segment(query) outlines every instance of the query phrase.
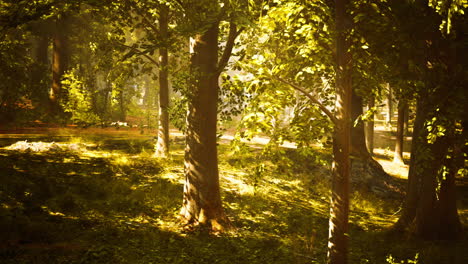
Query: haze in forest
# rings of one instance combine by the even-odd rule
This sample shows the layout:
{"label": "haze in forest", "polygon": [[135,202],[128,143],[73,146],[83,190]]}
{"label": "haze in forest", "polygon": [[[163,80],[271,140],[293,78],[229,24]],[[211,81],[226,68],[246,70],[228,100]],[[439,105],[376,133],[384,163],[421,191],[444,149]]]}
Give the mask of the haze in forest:
{"label": "haze in forest", "polygon": [[62,1],[52,0],[3,0],[0,9],[0,263],[420,263],[468,263],[468,183],[467,170],[468,144],[467,127],[468,41],[467,1],[413,1],[173,0]]}

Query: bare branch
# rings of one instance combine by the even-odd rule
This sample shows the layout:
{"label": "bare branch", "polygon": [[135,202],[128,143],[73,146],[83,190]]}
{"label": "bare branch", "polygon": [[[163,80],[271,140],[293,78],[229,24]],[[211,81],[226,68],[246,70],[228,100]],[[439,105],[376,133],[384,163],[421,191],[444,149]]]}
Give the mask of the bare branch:
{"label": "bare branch", "polygon": [[293,83],[287,81],[279,77],[272,76],[272,78],[277,80],[292,87],[293,88],[298,91],[305,95],[308,99],[318,106],[330,119],[335,125],[339,122],[338,121],[331,111],[327,109],[324,105],[313,96],[304,88]]}
{"label": "bare branch", "polygon": [[148,59],[149,61],[153,63],[158,67],[159,67],[159,63],[153,58],[144,52],[132,46],[127,45],[120,43],[116,43],[119,45],[130,49],[135,53],[133,54],[141,55]]}
{"label": "bare branch", "polygon": [[217,72],[220,73],[223,71],[227,64],[231,56],[234,45],[235,40],[242,30],[237,31],[237,27],[235,23],[231,22],[230,21],[230,25],[228,37],[222,56],[219,62],[218,63]]}

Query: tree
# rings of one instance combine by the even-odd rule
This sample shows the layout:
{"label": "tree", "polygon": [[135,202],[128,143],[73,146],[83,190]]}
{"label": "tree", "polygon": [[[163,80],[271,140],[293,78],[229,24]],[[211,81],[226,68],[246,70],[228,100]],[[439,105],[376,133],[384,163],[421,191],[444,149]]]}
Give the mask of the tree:
{"label": "tree", "polygon": [[[396,230],[402,231],[424,238],[455,238],[459,231],[459,224],[454,193],[455,186],[454,175],[460,172],[460,157],[452,144],[461,140],[462,125],[465,118],[458,110],[466,97],[461,91],[466,76],[461,69],[465,67],[465,59],[453,54],[466,54],[461,36],[466,34],[466,20],[462,10],[452,17],[452,32],[458,33],[450,35],[438,30],[443,19],[423,1],[372,4],[373,8],[367,10],[366,17],[367,24],[378,30],[363,29],[369,45],[365,45],[366,49],[373,53],[382,60],[387,68],[385,78],[394,87],[400,87],[406,91],[398,96],[408,101],[417,97],[417,110],[414,128],[407,193],[401,217],[396,225]],[[395,37],[388,41],[389,34]]]}
{"label": "tree", "polygon": [[[399,63],[389,63],[390,69],[411,92],[406,93],[416,97],[417,101],[416,119],[414,125],[411,157],[407,191],[401,216],[394,229],[426,239],[454,239],[459,236],[461,228],[456,207],[455,186],[455,176],[463,172],[463,151],[460,147],[467,141],[464,137],[466,115],[460,110],[467,95],[463,92],[466,80],[466,72],[462,69],[466,67],[466,58],[454,54],[466,54],[466,47],[461,36],[467,33],[466,17],[459,15],[452,18],[452,30],[457,34],[445,34],[438,29],[443,19],[422,0],[410,3],[392,3],[389,16],[395,21],[405,21],[398,27],[389,26],[387,30],[395,30],[393,42],[388,43],[386,55],[397,56],[392,60]],[[384,43],[375,44],[384,47]],[[411,23],[407,22],[410,17]]]}
{"label": "tree", "polygon": [[407,108],[406,104],[404,100],[400,99],[398,103],[398,114],[397,125],[396,138],[394,156],[394,160],[392,161],[403,164],[403,151],[404,137],[405,113]]}
{"label": "tree", "polygon": [[351,29],[351,21],[346,9],[350,2],[347,0],[338,0],[335,2],[336,44],[336,77],[335,81],[336,89],[336,121],[333,139],[333,153],[332,178],[332,193],[330,211],[328,249],[328,263],[333,264],[338,263],[342,264],[347,263],[348,244],[349,191],[350,181],[350,162],[349,158],[351,143],[351,126],[350,121],[352,90],[352,84],[351,80],[352,68],[351,54],[349,50],[351,44],[347,36]]}
{"label": "tree", "polygon": [[60,99],[62,91],[62,79],[64,74],[67,69],[68,65],[68,56],[69,58],[68,48],[67,31],[66,26],[68,22],[66,18],[57,18],[55,22],[55,29],[52,40],[53,44],[52,53],[52,81],[49,96],[49,114],[54,115],[60,114]]}
{"label": "tree", "polygon": [[[115,23],[121,26],[127,27],[133,32],[139,32],[139,36],[134,39],[125,39],[123,43],[117,44],[127,48],[128,52],[126,57],[136,56],[145,59],[151,63],[153,68],[158,67],[158,72],[157,76],[159,83],[159,90],[158,97],[159,105],[158,130],[157,139],[154,156],[159,157],[167,157],[169,153],[169,109],[170,105],[169,98],[169,77],[171,68],[169,62],[169,53],[171,49],[173,54],[178,41],[177,36],[173,33],[181,28],[171,29],[169,26],[171,14],[178,12],[177,8],[180,8],[180,4],[174,1],[162,1],[158,0],[141,2],[133,0],[121,0],[118,7],[115,11],[115,15],[119,20]],[[153,56],[156,51],[159,53],[159,59],[154,59]],[[187,34],[179,31],[178,35],[183,35]]]}
{"label": "tree", "polygon": [[159,109],[158,132],[158,137],[156,145],[156,151],[155,155],[161,157],[167,157],[169,153],[169,115],[168,111],[169,105],[169,93],[168,70],[169,65],[168,62],[168,51],[167,46],[168,32],[169,6],[162,5],[159,10],[159,30],[160,38],[167,42],[159,50]]}
{"label": "tree", "polygon": [[391,85],[387,83],[386,86],[387,92],[387,98],[386,103],[387,108],[386,125],[390,127],[392,127],[393,109],[393,87],[389,86]]}
{"label": "tree", "polygon": [[370,113],[365,123],[365,129],[366,145],[369,153],[372,155],[374,150],[374,113],[373,113],[375,105],[375,99],[372,95],[368,100],[367,108]]}
{"label": "tree", "polygon": [[216,138],[217,115],[218,77],[217,71],[218,23],[213,23],[207,31],[194,37],[192,48],[193,52],[191,62],[192,78],[187,119],[187,126],[185,160],[185,174],[184,197],[183,206],[180,214],[190,223],[208,224],[215,231],[221,231],[228,222],[221,203],[218,168]]}
{"label": "tree", "polygon": [[[374,159],[368,150],[365,132],[365,125],[362,120],[364,115],[363,110],[363,98],[357,93],[355,85],[352,94],[352,101],[351,106],[352,110],[351,115],[351,120],[355,123],[351,128],[351,168],[353,181],[360,182],[365,182],[372,190],[372,187],[386,188],[386,184],[390,186],[390,177],[384,170],[381,164]],[[372,110],[370,110],[371,114]]]}
{"label": "tree", "polygon": [[[186,130],[185,169],[184,167],[185,178],[183,200],[180,216],[189,224],[206,226],[213,231],[222,231],[230,225],[222,206],[219,183],[217,148],[217,126],[218,82],[219,76],[228,62],[236,37],[239,33],[235,24],[231,20],[229,33],[223,54],[218,62],[218,40],[221,9],[218,1],[209,1],[191,3],[191,12],[186,14],[189,20],[195,27],[195,34],[191,39],[190,84],[188,95],[188,108]],[[189,6],[184,6],[186,11]]]}
{"label": "tree", "polygon": [[27,85],[33,79],[29,74],[35,69],[31,59],[28,53],[29,45],[29,34],[22,29],[10,29],[3,33],[3,37],[0,41],[0,58],[3,63],[0,64],[0,77],[3,81],[0,84],[0,123],[4,124],[8,124],[19,118],[20,113],[24,110],[21,106],[25,103],[24,99],[29,100],[31,94],[31,87]]}

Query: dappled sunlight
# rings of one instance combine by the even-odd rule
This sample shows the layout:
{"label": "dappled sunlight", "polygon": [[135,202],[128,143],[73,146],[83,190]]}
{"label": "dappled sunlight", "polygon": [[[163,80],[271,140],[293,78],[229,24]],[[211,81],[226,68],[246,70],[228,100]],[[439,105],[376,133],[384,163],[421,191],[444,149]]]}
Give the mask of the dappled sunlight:
{"label": "dappled sunlight", "polygon": [[[219,145],[221,194],[224,208],[235,229],[223,235],[206,237],[183,230],[179,217],[184,180],[183,166],[184,152],[181,142],[174,144],[168,159],[154,158],[144,141],[135,141],[131,144],[118,140],[114,146],[109,138],[100,137],[98,142],[73,137],[73,142],[60,142],[61,150],[31,151],[0,149],[0,169],[7,172],[8,177],[0,177],[1,185],[10,187],[2,191],[0,215],[7,215],[0,222],[0,232],[20,218],[21,227],[6,233],[5,240],[46,241],[51,244],[66,243],[75,244],[84,248],[75,258],[84,258],[88,252],[100,251],[94,244],[101,244],[147,251],[149,247],[158,248],[158,254],[167,256],[166,250],[184,250],[191,243],[198,245],[212,244],[222,250],[233,247],[243,254],[271,255],[272,250],[295,263],[307,263],[311,260],[321,261],[325,258],[329,211],[329,168],[301,158],[289,151],[279,159],[263,156],[260,150],[247,147],[247,152],[235,154],[225,145]],[[358,240],[367,238],[363,231],[375,234],[390,227],[397,219],[400,205],[392,201],[383,200],[371,193],[355,192],[352,196],[350,216],[351,231]],[[78,151],[67,148],[68,144],[81,144],[82,148]],[[461,209],[460,216],[467,215],[466,210]],[[19,140],[2,146],[9,146],[23,140]],[[112,251],[114,255],[121,256],[119,251]],[[147,245],[141,246],[143,240]],[[328,154],[319,152],[323,156]]]}
{"label": "dappled sunlight", "polygon": [[[397,178],[402,179],[407,179],[408,175],[409,165],[405,164],[398,163],[393,161],[393,152],[387,149],[374,149],[374,157],[383,167],[386,172],[390,175]],[[404,160],[408,160],[409,162],[410,155],[408,152],[404,152],[403,155]]]}
{"label": "dappled sunlight", "polygon": [[255,191],[253,186],[246,183],[245,183],[243,179],[244,179],[246,175],[247,174],[241,171],[231,170],[227,170],[223,167],[220,174],[221,179],[221,183],[223,190],[237,193],[241,195],[247,194],[248,195],[253,195]]}
{"label": "dappled sunlight", "polygon": [[62,151],[66,150],[71,151],[75,151],[79,152],[80,151],[85,147],[77,143],[67,143],[67,144],[51,142],[35,142],[19,141],[15,143],[9,146],[8,146],[4,148],[8,150],[27,151],[37,152],[54,151]]}

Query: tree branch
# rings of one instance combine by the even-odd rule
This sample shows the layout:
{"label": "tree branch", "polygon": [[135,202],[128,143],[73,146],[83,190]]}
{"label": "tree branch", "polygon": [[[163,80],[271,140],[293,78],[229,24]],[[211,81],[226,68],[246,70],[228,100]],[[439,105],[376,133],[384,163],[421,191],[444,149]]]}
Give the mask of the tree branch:
{"label": "tree branch", "polygon": [[132,46],[127,45],[120,43],[116,43],[119,45],[130,49],[135,53],[133,54],[141,55],[148,59],[149,61],[153,63],[158,67],[159,67],[159,63],[153,58],[147,54],[140,50]]}
{"label": "tree branch", "polygon": [[237,27],[235,23],[231,22],[230,21],[230,26],[229,31],[228,38],[226,42],[226,45],[221,58],[219,62],[218,63],[217,72],[220,73],[223,71],[227,64],[231,56],[234,45],[235,40],[239,34],[240,34],[243,29],[238,30],[237,32]]}
{"label": "tree branch", "polygon": [[327,109],[324,105],[313,96],[304,88],[293,83],[291,83],[279,77],[272,76],[272,78],[290,86],[303,94],[311,101],[319,107],[330,119],[336,126],[338,122],[338,121],[331,111]]}

